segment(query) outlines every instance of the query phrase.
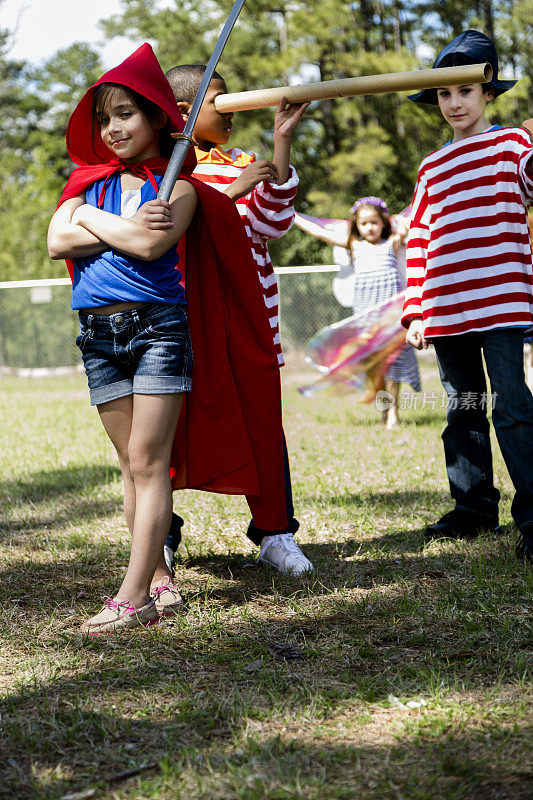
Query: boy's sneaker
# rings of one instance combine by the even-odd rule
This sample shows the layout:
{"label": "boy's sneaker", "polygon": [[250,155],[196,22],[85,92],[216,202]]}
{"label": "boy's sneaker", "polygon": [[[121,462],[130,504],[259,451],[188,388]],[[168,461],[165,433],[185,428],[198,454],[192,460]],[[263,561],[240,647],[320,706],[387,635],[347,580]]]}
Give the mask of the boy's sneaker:
{"label": "boy's sneaker", "polygon": [[160,618],[153,598],[145,605],[137,609],[132,606],[128,601],[119,602],[109,597],[104,597],[104,607],[99,613],[82,624],[80,632],[92,635],[97,635],[101,633],[112,633],[123,629],[141,627],[152,624]]}
{"label": "boy's sneaker", "polygon": [[515,552],[518,559],[533,563],[533,522],[531,523],[527,523],[520,528],[519,535],[519,539],[518,539]]}
{"label": "boy's sneaker", "polygon": [[152,587],[150,593],[155,602],[156,608],[159,614],[164,617],[174,615],[183,609],[183,600],[177,586],[168,578],[164,578],[158,585]]}
{"label": "boy's sneaker", "polygon": [[454,509],[446,514],[435,523],[427,527],[424,533],[424,538],[428,541],[441,538],[456,539],[471,539],[476,537],[483,531],[487,531],[497,533],[501,532],[497,517],[484,516],[458,509]]}
{"label": "boy's sneaker", "polygon": [[276,568],[281,572],[298,576],[314,570],[312,563],[308,560],[300,549],[295,541],[292,533],[284,533],[284,534],[269,536],[263,538],[261,544],[258,562],[266,563]]}

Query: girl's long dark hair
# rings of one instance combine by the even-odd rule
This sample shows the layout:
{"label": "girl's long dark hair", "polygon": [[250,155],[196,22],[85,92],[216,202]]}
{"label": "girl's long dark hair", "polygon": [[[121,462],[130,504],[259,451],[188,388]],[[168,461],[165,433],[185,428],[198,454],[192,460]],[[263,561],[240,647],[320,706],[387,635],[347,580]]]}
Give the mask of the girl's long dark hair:
{"label": "girl's long dark hair", "polygon": [[[94,135],[98,122],[97,117],[105,108],[114,91],[120,89],[127,95],[129,99],[147,118],[150,124],[155,128],[162,111],[158,106],[134,90],[121,84],[109,83],[101,83],[94,88],[92,96],[92,122],[91,141],[94,141]],[[159,149],[161,157],[170,158],[175,142],[170,135],[171,128],[167,118],[166,124],[159,131]]]}
{"label": "girl's long dark hair", "polygon": [[387,240],[390,236],[392,231],[390,217],[381,207],[369,203],[365,203],[358,207],[356,212],[351,215],[349,233],[346,248],[351,256],[353,241],[361,241],[363,238],[358,230],[357,219],[359,212],[363,209],[368,209],[375,210],[378,214],[384,225],[382,233],[382,237]]}

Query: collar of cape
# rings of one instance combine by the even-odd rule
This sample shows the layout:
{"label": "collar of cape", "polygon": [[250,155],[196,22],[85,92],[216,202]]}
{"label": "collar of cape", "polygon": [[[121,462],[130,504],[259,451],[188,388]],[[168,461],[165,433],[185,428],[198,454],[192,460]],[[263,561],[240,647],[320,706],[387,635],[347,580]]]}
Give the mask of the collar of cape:
{"label": "collar of cape", "polygon": [[97,206],[102,208],[109,178],[115,174],[127,171],[149,181],[157,194],[158,186],[154,174],[164,174],[169,160],[162,158],[151,158],[133,163],[123,161],[119,159],[113,159],[104,164],[90,165],[81,166],[75,169],[69,178],[61,196],[58,207],[65,201],[82,193],[92,184],[100,180],[105,179],[99,197]]}
{"label": "collar of cape", "polygon": [[195,148],[196,159],[198,163],[219,163],[230,164],[236,167],[244,168],[256,160],[255,155],[244,152],[240,152],[235,159],[232,155],[234,149],[224,150],[218,145],[208,151],[205,151],[199,148]]}

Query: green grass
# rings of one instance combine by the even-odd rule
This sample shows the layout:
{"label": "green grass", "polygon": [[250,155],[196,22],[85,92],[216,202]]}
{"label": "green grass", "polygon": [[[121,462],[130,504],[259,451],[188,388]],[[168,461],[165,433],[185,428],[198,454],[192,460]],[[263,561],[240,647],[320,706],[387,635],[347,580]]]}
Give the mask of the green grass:
{"label": "green grass", "polygon": [[[496,481],[502,493],[503,536],[423,545],[423,527],[450,507],[440,437],[445,416],[434,362],[425,358],[423,372],[425,388],[440,398],[433,408],[405,409],[399,431],[385,431],[374,408],[359,407],[351,397],[324,394],[305,400],[295,391],[310,375],[296,366],[284,373],[285,414],[301,543],[317,569],[311,577],[296,580],[254,565],[252,546],[244,536],[249,514],[243,499],[188,492],[175,495],[174,506],[187,520],[177,577],[187,603],[184,614],[162,627],[88,641],[77,633],[81,620],[98,609],[100,596],[115,591],[128,558],[128,536],[121,510],[121,484],[115,456],[88,401],[83,376],[32,381],[5,377],[0,382],[0,641],[0,797],[15,800],[95,796],[111,800],[205,800],[286,800],[290,799],[439,800],[530,798],[533,792],[530,673],[532,651],[531,618],[533,571],[516,562],[513,552],[516,533],[510,517],[511,485],[498,449],[494,446]],[[125,771],[154,765],[131,778],[120,778]]]}

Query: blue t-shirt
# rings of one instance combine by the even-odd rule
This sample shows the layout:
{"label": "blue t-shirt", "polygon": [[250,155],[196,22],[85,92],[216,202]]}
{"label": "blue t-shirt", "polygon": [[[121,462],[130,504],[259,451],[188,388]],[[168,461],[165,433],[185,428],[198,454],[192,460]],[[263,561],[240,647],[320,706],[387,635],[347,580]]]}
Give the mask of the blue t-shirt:
{"label": "blue t-shirt", "polygon": [[[186,303],[184,290],[180,283],[181,274],[177,268],[179,259],[176,244],[155,261],[142,261],[110,249],[95,255],[74,259],[72,309],[98,307],[123,302],[141,302],[177,305]],[[121,216],[121,192],[120,173],[108,178],[103,206],[103,210]],[[104,182],[103,178],[86,189],[86,203],[96,206]],[[156,198],[156,193],[149,180],[142,185],[140,205],[148,201]],[[155,179],[160,184],[162,176],[156,174]]]}

